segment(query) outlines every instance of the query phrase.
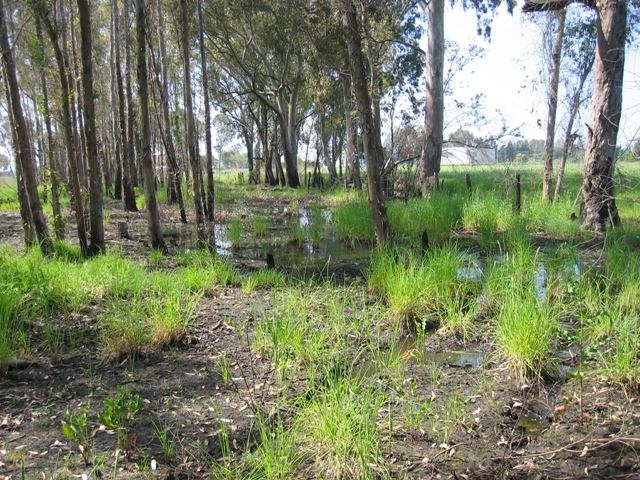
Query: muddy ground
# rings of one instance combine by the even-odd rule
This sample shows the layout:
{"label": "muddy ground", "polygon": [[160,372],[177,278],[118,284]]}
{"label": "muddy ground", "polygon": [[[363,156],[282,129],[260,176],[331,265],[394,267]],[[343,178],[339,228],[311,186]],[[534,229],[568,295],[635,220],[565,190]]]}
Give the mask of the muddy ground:
{"label": "muddy ground", "polygon": [[[104,456],[103,478],[211,479],[210,463],[221,456],[219,438],[221,421],[228,425],[232,451],[239,452],[256,447],[252,421],[258,411],[272,416],[276,403],[276,381],[272,363],[263,353],[249,348],[252,325],[269,308],[273,293],[265,290],[244,294],[239,287],[217,287],[200,301],[196,322],[184,342],[167,351],[148,354],[131,362],[105,364],[97,347],[93,307],[89,306],[65,319],[83,333],[81,342],[52,356],[38,349],[37,340],[29,357],[0,380],[0,479],[81,478],[89,473],[75,445],[61,432],[66,410],[89,405],[91,426],[96,429],[95,444],[98,457]],[[640,445],[640,414],[637,397],[589,372],[581,395],[579,380],[559,374],[528,386],[514,379],[493,350],[490,337],[464,346],[448,336],[437,332],[419,345],[406,341],[401,354],[418,399],[434,398],[422,427],[388,422],[390,408],[397,408],[402,399],[392,395],[378,413],[377,427],[383,436],[384,461],[393,478],[440,479],[548,478],[553,479],[603,478],[640,478],[640,460],[636,450]],[[134,423],[135,447],[127,456],[116,457],[116,436],[100,428],[98,414],[105,399],[116,396],[116,386],[126,386],[141,396],[142,408]],[[125,215],[111,208],[107,231],[108,248],[121,248],[128,254],[148,257],[145,213]],[[182,248],[191,236],[190,226],[182,226],[172,212],[163,212],[171,250]],[[20,223],[16,214],[4,213],[0,219],[2,242],[20,247]],[[335,263],[342,274],[334,277],[338,283],[361,282],[362,264]],[[175,438],[175,456],[167,458],[154,431],[154,423],[167,430],[169,438]],[[219,360],[226,355],[231,361],[231,381],[226,384],[219,372]],[[292,395],[305,392],[307,379],[290,373]],[[132,239],[117,238],[117,222],[128,220]],[[236,259],[239,269],[263,268],[265,264],[258,260]],[[431,355],[438,352],[483,352],[468,362],[458,354]],[[311,460],[298,478],[319,478]],[[385,372],[373,372],[379,382],[386,382]],[[575,358],[564,358],[565,367],[574,366]],[[442,426],[447,425],[449,434],[443,438]],[[244,325],[248,328],[239,332],[233,325]]]}

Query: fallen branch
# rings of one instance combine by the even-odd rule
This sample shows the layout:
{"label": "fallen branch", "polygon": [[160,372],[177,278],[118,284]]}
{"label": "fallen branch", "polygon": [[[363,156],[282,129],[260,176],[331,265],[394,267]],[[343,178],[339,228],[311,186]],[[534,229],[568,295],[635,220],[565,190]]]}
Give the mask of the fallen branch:
{"label": "fallen branch", "polygon": [[[587,435],[586,437],[555,450],[544,452],[534,453],[526,455],[520,455],[516,458],[529,458],[551,456],[561,452],[577,453],[584,455],[616,443],[621,443],[628,446],[632,443],[640,443],[640,438],[632,437],[617,437],[610,439],[589,439],[591,435]],[[600,443],[600,445],[580,450],[571,450],[571,448],[582,443]],[[504,460],[504,457],[493,457],[492,461]],[[513,459],[517,457],[509,457]]]}

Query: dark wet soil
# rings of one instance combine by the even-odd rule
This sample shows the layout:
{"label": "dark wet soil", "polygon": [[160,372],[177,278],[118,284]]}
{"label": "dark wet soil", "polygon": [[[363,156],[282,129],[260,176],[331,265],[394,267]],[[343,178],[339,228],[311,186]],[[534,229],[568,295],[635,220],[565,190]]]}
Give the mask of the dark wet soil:
{"label": "dark wet soil", "polygon": [[[93,321],[94,312],[90,306],[66,319],[82,332],[76,344],[52,355],[35,347],[25,363],[15,366],[0,383],[0,479],[80,478],[90,472],[73,444],[60,429],[66,412],[88,406],[90,427],[95,428],[95,446],[98,458],[104,456],[103,478],[211,479],[210,460],[221,456],[219,437],[221,420],[228,426],[232,451],[243,451],[252,435],[253,417],[257,411],[273,414],[277,392],[273,364],[265,355],[250,348],[248,340],[253,324],[270,304],[272,293],[264,290],[245,295],[239,287],[216,288],[201,300],[195,324],[185,340],[167,351],[149,353],[131,362],[112,364],[102,362]],[[454,337],[437,332],[418,345],[411,341],[404,341],[401,354],[415,399],[432,399],[425,422],[419,426],[401,422],[390,425],[388,410],[402,408],[408,401],[390,392],[388,403],[378,412],[377,428],[383,435],[384,461],[393,478],[432,479],[525,479],[640,478],[640,412],[637,397],[616,386],[606,385],[596,373],[586,376],[582,392],[577,379],[552,377],[528,386],[514,379],[492,348],[489,337],[472,344],[463,344]],[[141,396],[142,407],[133,427],[137,441],[127,456],[115,457],[116,436],[99,428],[98,414],[105,399],[117,396],[116,386],[126,386]],[[107,232],[108,248],[122,248],[127,254],[148,256],[145,213],[123,214],[111,209]],[[177,216],[164,212],[168,242],[177,250],[192,238],[192,225],[182,226]],[[0,215],[0,237],[14,246],[21,245],[19,216],[12,214]],[[342,284],[362,279],[361,263],[336,262],[334,271]],[[167,458],[155,432],[155,423],[175,442],[175,455]],[[218,369],[222,357],[230,359],[231,380],[226,384]],[[118,221],[129,221],[131,239],[117,238]],[[259,260],[238,259],[237,265],[247,268],[264,268]],[[299,393],[305,391],[307,379],[293,375],[292,384]],[[310,463],[297,478],[318,478]],[[380,382],[386,382],[385,372],[372,372]],[[233,325],[246,325],[246,330],[238,331]]]}

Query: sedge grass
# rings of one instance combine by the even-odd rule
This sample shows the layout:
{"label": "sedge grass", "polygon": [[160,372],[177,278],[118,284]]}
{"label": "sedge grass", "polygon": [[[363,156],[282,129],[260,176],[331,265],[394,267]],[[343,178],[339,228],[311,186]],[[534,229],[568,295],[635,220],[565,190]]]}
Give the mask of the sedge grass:
{"label": "sedge grass", "polygon": [[321,476],[325,478],[349,478],[372,479],[386,476],[382,453],[382,433],[377,427],[378,412],[381,408],[387,396],[374,385],[352,378],[330,379],[326,389],[314,396],[308,407],[301,412],[301,436],[306,448],[314,459]]}
{"label": "sedge grass", "polygon": [[638,391],[640,383],[640,362],[639,358],[640,350],[639,346],[640,338],[640,333],[638,329],[638,319],[634,317],[623,317],[614,322],[613,347],[602,355],[603,359],[605,376],[610,382],[621,384],[626,388],[633,392]]}
{"label": "sedge grass", "polygon": [[253,228],[253,233],[256,238],[265,238],[267,231],[268,221],[266,217],[262,216],[254,216],[251,220],[252,230]]}
{"label": "sedge grass", "polygon": [[18,305],[18,297],[13,290],[8,289],[4,291],[0,291],[0,376],[6,375],[8,365],[17,352],[17,337],[22,333],[23,327],[23,323],[17,315]]}
{"label": "sedge grass", "polygon": [[276,289],[284,287],[287,282],[287,277],[283,274],[274,269],[262,269],[248,275],[242,284],[242,289],[243,293],[247,294],[257,289],[265,289],[272,288]]}
{"label": "sedge grass", "polygon": [[519,288],[514,287],[505,300],[496,319],[495,339],[498,349],[519,380],[534,379],[540,379],[546,368],[551,365],[556,357],[554,350],[554,334],[558,327],[555,314],[550,308],[542,306],[532,295],[525,296],[519,295]]}
{"label": "sedge grass", "polygon": [[100,320],[101,330],[100,336],[102,348],[102,356],[107,361],[118,362],[125,359],[132,360],[140,356],[150,344],[151,338],[144,303],[141,297],[125,301],[114,301]]}
{"label": "sedge grass", "polygon": [[452,232],[462,218],[463,196],[451,196],[441,192],[435,192],[426,198],[412,198],[408,203],[390,202],[388,211],[391,227],[395,234],[415,245],[420,243],[423,230],[427,231],[431,245],[441,246],[449,240]]}
{"label": "sedge grass", "polygon": [[232,248],[236,249],[240,247],[242,236],[243,226],[241,220],[237,218],[234,218],[228,228],[228,233],[229,241],[231,242]]}
{"label": "sedge grass", "polygon": [[375,234],[371,214],[368,203],[364,198],[358,197],[357,201],[340,206],[335,210],[333,218],[337,226],[338,236],[341,240],[353,247],[360,243],[372,245],[375,241]]}
{"label": "sedge grass", "polygon": [[440,248],[434,248],[424,256],[418,256],[409,251],[401,254],[388,251],[378,255],[374,260],[367,278],[368,285],[380,293],[397,324],[412,330],[425,328],[432,323],[438,323],[453,332],[466,336],[471,334],[471,317],[461,316],[469,307],[479,292],[480,285],[472,279],[459,274],[464,265],[469,266],[469,256],[459,252],[454,244],[448,244]]}
{"label": "sedge grass", "polygon": [[161,350],[183,339],[188,332],[188,328],[190,323],[194,317],[198,302],[202,294],[188,295],[180,286],[163,294],[162,298],[157,298],[148,303],[148,320],[151,331],[151,343],[152,347]]}

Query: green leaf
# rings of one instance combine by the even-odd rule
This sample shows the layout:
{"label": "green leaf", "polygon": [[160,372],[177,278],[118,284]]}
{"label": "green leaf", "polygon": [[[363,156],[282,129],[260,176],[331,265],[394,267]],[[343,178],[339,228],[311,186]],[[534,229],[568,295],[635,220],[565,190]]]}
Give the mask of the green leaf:
{"label": "green leaf", "polygon": [[77,441],[77,433],[75,429],[67,423],[63,423],[62,426],[63,433],[69,438],[74,441]]}

